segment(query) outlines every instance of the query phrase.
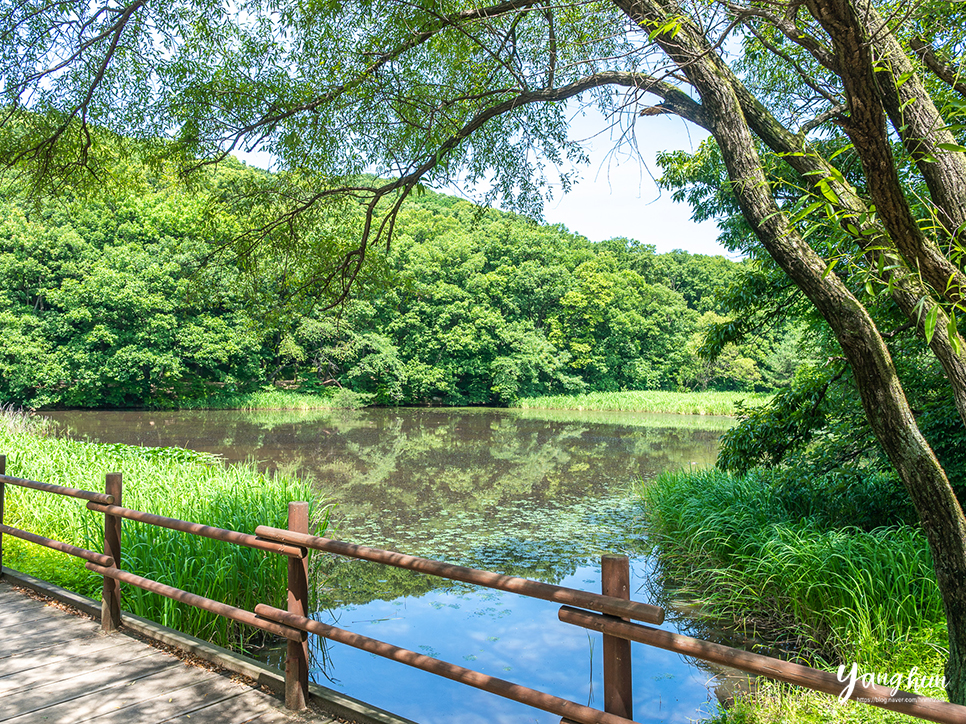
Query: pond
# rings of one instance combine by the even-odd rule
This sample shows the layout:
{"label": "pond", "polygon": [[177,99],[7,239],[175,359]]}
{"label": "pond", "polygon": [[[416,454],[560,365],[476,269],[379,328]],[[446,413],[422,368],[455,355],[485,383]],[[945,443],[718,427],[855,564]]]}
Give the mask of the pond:
{"label": "pond", "polygon": [[[328,536],[592,591],[600,591],[600,553],[622,553],[630,556],[632,599],[651,602],[661,598],[640,502],[640,483],[665,470],[713,465],[719,434],[732,423],[728,418],[617,413],[423,408],[298,412],[62,412],[49,415],[78,438],[152,446],[178,446],[217,453],[230,462],[254,458],[264,469],[286,469],[310,476],[321,501],[334,503]],[[581,703],[602,708],[601,636],[558,622],[554,604],[454,583],[360,561],[337,561],[322,555],[316,562],[321,578],[320,619],[363,634]],[[330,644],[324,652],[315,650],[313,677],[317,682],[423,724],[491,722],[560,722],[557,717],[337,644]],[[633,648],[635,721],[688,723],[716,711],[715,672],[677,655],[637,644]],[[687,631],[694,623],[670,613],[665,628]]]}

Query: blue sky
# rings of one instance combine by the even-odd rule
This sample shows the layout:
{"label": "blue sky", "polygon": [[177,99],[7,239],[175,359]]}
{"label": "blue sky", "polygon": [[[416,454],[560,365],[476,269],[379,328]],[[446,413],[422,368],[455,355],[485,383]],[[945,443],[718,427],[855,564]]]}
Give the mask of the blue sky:
{"label": "blue sky", "polygon": [[[672,115],[638,118],[636,124],[636,141],[639,157],[619,148],[615,150],[617,132],[607,131],[607,121],[596,110],[589,108],[583,113],[577,113],[576,108],[571,125],[571,138],[583,142],[589,153],[591,163],[579,169],[581,177],[568,194],[557,193],[545,206],[544,217],[548,223],[559,223],[595,242],[623,236],[654,245],[661,254],[678,248],[693,253],[737,257],[728,253],[716,240],[718,233],[715,222],[694,223],[691,218],[688,204],[672,202],[669,192],[662,192],[653,179],[661,173],[655,161],[656,154],[665,150],[694,151],[708,135],[705,131]],[[267,167],[271,156],[257,152],[235,154],[250,164]],[[459,189],[445,188],[439,191],[459,195]]]}
{"label": "blue sky", "polygon": [[636,123],[636,138],[640,159],[620,150],[607,155],[615,147],[614,133],[604,130],[607,125],[599,113],[589,109],[585,115],[575,117],[571,125],[571,137],[576,140],[588,139],[586,145],[590,147],[591,164],[583,168],[581,181],[566,195],[557,196],[544,208],[547,222],[562,224],[594,241],[623,236],[654,245],[661,254],[679,248],[693,253],[729,255],[716,241],[718,232],[715,222],[694,223],[690,218],[690,206],[673,202],[668,192],[661,192],[652,177],[661,174],[655,160],[657,153],[666,150],[694,151],[708,135],[705,131],[671,115],[639,118]]}

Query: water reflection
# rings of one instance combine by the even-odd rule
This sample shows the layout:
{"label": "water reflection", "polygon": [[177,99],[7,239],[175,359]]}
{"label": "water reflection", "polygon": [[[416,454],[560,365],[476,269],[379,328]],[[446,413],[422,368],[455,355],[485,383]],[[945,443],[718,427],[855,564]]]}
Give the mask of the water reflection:
{"label": "water reflection", "polygon": [[[175,445],[217,453],[230,462],[254,458],[266,469],[283,468],[310,476],[322,500],[335,501],[335,537],[589,590],[600,590],[598,558],[601,552],[623,552],[632,558],[632,575],[639,586],[652,578],[637,486],[663,469],[712,465],[719,433],[731,423],[723,418],[534,411],[409,409],[338,412],[68,412],[51,414],[76,437],[144,445]],[[468,587],[373,564],[317,556],[314,564],[322,579],[319,617],[364,634],[583,703],[601,706],[600,636],[558,622],[553,604]],[[319,682],[421,722],[558,722],[557,718],[336,644],[325,672],[314,672]],[[634,645],[636,720],[644,722],[689,722],[709,710],[708,674],[673,654]]]}
{"label": "water reflection", "polygon": [[[433,591],[420,598],[408,597],[340,608],[337,617],[341,627],[500,678],[599,708],[603,706],[601,636],[558,622],[556,605],[501,592]],[[379,659],[367,653],[336,644],[329,651],[333,664],[327,672],[335,681],[320,683],[348,692],[377,692],[376,702],[423,724],[503,722],[560,722],[560,718],[496,696]],[[632,646],[635,722],[690,722],[715,709],[708,696],[709,672],[688,665],[676,654],[636,645]],[[574,573],[560,579],[563,585],[589,590],[600,590],[599,570],[592,566],[578,566]]]}

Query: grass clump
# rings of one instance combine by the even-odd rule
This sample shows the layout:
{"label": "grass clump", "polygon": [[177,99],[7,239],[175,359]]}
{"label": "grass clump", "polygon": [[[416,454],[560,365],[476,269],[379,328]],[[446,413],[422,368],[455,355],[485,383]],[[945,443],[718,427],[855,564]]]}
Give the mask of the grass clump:
{"label": "grass clump", "polygon": [[[927,544],[918,528],[905,524],[865,528],[842,524],[841,510],[848,499],[865,499],[856,480],[842,491],[826,481],[800,481],[794,490],[784,471],[755,469],[741,477],[714,469],[695,472],[666,472],[643,489],[652,539],[658,542],[665,583],[677,590],[676,595],[725,623],[801,656],[809,663],[834,672],[840,664],[857,663],[861,672],[907,672],[916,666],[923,675],[943,675],[946,635],[943,606]],[[714,722],[836,722],[899,721],[896,716],[870,706],[840,705],[832,698],[766,683]],[[884,483],[871,475],[864,485],[879,491]],[[917,692],[945,700],[943,690]],[[864,521],[875,522],[875,516],[863,511]],[[813,496],[801,492],[813,485]]]}
{"label": "grass clump", "polygon": [[[123,505],[130,508],[252,534],[258,524],[286,528],[288,501],[314,499],[307,482],[283,474],[263,475],[252,465],[226,467],[212,455],[179,448],[145,448],[116,444],[89,443],[51,437],[44,433],[43,424],[7,411],[0,415],[0,454],[6,454],[8,475],[90,490],[103,490],[106,472],[124,473]],[[285,608],[287,573],[285,557],[126,520],[122,524],[122,568],[154,580],[249,610],[262,602]],[[103,515],[88,511],[82,501],[7,485],[4,517],[9,525],[93,550],[103,550]],[[260,641],[260,632],[200,610],[122,583],[122,607],[130,612],[225,646],[241,649]],[[7,536],[3,539],[5,564],[78,592],[98,598],[102,579],[86,570],[78,559]]]}
{"label": "grass clump", "polygon": [[246,393],[220,392],[201,399],[182,400],[178,404],[178,408],[187,410],[194,409],[273,410],[358,409],[370,404],[372,396],[342,388],[333,391],[327,390],[322,393],[305,393],[272,387]]}
{"label": "grass clump", "polygon": [[732,416],[736,413],[735,403],[742,400],[746,407],[756,407],[764,404],[771,398],[771,394],[724,391],[682,392],[650,390],[646,391],[596,392],[575,395],[545,396],[519,399],[511,406],[527,409],[599,410],[696,415],[709,415]]}
{"label": "grass clump", "polygon": [[[760,679],[751,692],[740,696],[729,706],[702,720],[702,724],[908,724],[921,720],[859,702],[842,703],[835,697],[786,684]],[[942,673],[944,656],[932,649],[925,649],[916,658],[902,657],[878,664],[882,671],[906,673],[915,667],[921,672]],[[926,686],[916,692],[935,699],[946,700],[946,694],[941,688]]]}

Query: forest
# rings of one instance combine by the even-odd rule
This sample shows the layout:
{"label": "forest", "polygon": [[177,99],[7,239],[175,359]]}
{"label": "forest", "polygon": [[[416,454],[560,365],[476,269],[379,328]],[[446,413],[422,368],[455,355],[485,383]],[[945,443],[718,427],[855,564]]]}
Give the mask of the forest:
{"label": "forest", "polygon": [[738,344],[727,344],[713,361],[699,354],[706,331],[729,320],[716,292],[742,279],[747,264],[679,251],[658,255],[653,245],[625,238],[593,243],[566,230],[429,191],[410,199],[400,212],[395,241],[387,254],[374,257],[352,298],[332,309],[290,299],[291,279],[286,265],[257,264],[220,250],[237,235],[250,211],[209,211],[218,194],[263,172],[232,161],[208,175],[203,186],[186,189],[164,174],[136,168],[136,181],[108,195],[65,195],[36,204],[7,192],[0,227],[0,330],[6,342],[0,356],[0,401],[26,407],[176,407],[226,391],[245,391],[273,385],[323,394],[340,387],[363,394],[370,404],[508,405],[518,398],[545,394],[629,390],[771,390],[788,385],[801,360],[800,327],[782,323]]}

